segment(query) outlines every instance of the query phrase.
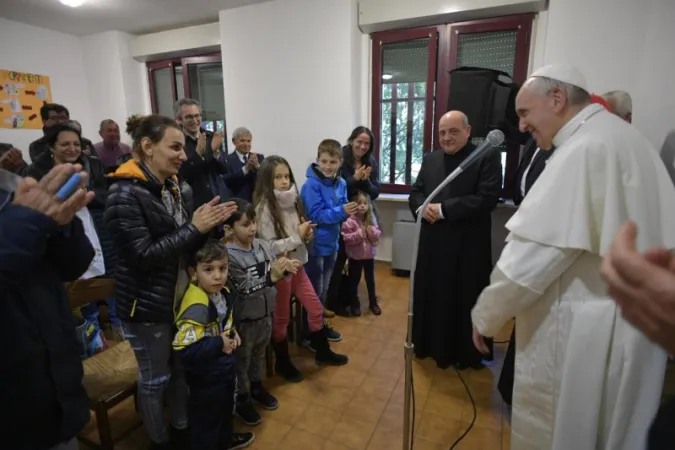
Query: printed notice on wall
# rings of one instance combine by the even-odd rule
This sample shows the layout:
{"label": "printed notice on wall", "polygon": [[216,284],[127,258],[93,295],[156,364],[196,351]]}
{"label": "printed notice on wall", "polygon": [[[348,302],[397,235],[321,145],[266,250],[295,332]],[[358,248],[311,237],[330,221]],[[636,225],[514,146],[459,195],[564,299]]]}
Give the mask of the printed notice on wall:
{"label": "printed notice on wall", "polygon": [[0,70],[0,128],[27,129],[41,129],[43,125],[40,116],[40,108],[45,103],[51,103],[51,91],[50,80],[48,76],[9,70]]}

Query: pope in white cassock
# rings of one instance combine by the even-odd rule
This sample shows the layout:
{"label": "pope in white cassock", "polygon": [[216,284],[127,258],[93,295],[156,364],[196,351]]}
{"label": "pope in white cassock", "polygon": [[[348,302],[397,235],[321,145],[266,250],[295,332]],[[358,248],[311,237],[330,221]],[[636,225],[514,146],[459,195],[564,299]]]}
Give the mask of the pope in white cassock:
{"label": "pope in white cassock", "polygon": [[491,285],[483,291],[473,309],[474,341],[480,350],[484,345],[481,336],[494,336],[511,317],[516,317],[517,334],[511,447],[518,450],[644,450],[647,432],[659,404],[667,355],[623,319],[599,274],[600,263],[620,226],[629,218],[639,225],[638,250],[659,246],[675,249],[675,190],[657,152],[637,129],[590,100],[584,77],[573,67],[556,65],[539,69],[523,86],[516,99],[521,131],[531,131],[541,148],[558,148],[514,216],[506,225],[511,234],[491,276]]}

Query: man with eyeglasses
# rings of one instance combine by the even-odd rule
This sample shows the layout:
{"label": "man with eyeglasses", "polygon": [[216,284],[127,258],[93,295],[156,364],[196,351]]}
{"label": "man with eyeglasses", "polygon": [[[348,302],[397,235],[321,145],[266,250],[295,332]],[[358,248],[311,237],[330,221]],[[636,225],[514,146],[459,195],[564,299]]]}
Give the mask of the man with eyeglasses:
{"label": "man with eyeglasses", "polygon": [[44,136],[36,140],[29,145],[29,153],[31,162],[35,161],[36,157],[45,152],[50,150],[46,140],[50,130],[57,125],[70,123],[70,115],[68,109],[62,105],[54,103],[45,103],[40,109],[40,115],[43,125],[43,132]]}
{"label": "man with eyeglasses", "polygon": [[176,119],[181,125],[186,136],[185,149],[187,159],[180,168],[180,176],[192,187],[195,209],[210,201],[216,196],[220,196],[222,202],[233,196],[223,177],[228,173],[227,166],[220,157],[223,140],[223,133],[213,133],[201,127],[202,120],[199,102],[193,99],[184,98],[177,101],[175,105],[175,113]]}

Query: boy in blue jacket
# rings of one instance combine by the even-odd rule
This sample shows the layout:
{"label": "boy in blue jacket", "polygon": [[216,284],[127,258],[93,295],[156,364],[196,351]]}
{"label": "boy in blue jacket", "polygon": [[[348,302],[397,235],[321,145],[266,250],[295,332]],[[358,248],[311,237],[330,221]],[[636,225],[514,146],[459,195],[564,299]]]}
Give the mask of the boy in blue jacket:
{"label": "boy in blue jacket", "polygon": [[[342,163],[342,154],[340,142],[327,138],[319,144],[316,162],[311,164],[307,170],[306,175],[307,179],[301,190],[301,195],[306,214],[308,220],[316,224],[315,237],[312,243],[308,245],[309,258],[305,267],[308,276],[321,302],[325,307],[326,295],[338,251],[341,223],[351,215],[356,213],[358,207],[356,203],[347,201],[347,189],[345,180],[340,177],[338,172]],[[330,327],[326,327],[329,341],[336,342],[341,340],[342,336]],[[307,329],[306,318],[304,322]],[[309,342],[304,342],[307,347]]]}
{"label": "boy in blue jacket", "polygon": [[177,332],[172,345],[179,353],[190,391],[188,417],[191,428],[190,439],[190,448],[204,450],[240,449],[250,446],[256,438],[253,433],[233,433],[233,416],[235,404],[236,376],[234,351],[242,342],[234,327],[232,315],[234,297],[226,286],[228,277],[228,252],[224,243],[211,239],[197,253],[188,270],[192,281],[182,299],[176,319]]}

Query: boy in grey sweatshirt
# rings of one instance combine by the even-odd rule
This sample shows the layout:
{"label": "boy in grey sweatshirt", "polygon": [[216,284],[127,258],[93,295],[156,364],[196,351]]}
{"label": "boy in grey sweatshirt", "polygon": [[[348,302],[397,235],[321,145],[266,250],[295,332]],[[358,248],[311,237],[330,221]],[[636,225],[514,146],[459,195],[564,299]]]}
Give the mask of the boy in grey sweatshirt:
{"label": "boy in grey sweatshirt", "polygon": [[236,351],[236,368],[238,380],[236,414],[246,425],[257,425],[263,420],[252,404],[253,399],[268,411],[278,409],[278,401],[262,385],[265,353],[271,337],[272,329],[272,320],[271,315],[274,309],[276,292],[274,285],[288,274],[296,272],[302,263],[284,257],[276,258],[268,243],[255,237],[257,229],[255,211],[252,205],[244,200],[234,199],[238,209],[224,224],[225,233],[232,235],[232,239],[227,245],[229,260],[230,279],[238,297],[233,307],[234,322],[241,338],[241,345]]}

